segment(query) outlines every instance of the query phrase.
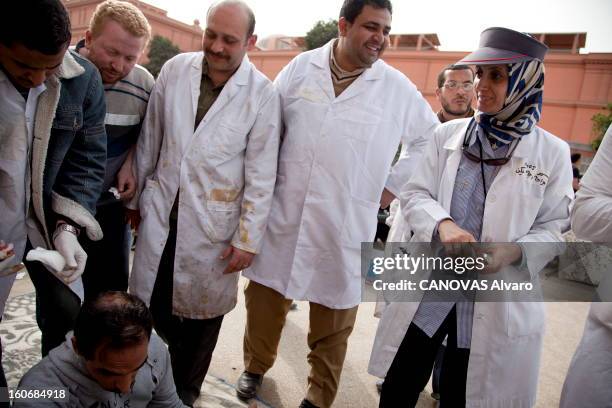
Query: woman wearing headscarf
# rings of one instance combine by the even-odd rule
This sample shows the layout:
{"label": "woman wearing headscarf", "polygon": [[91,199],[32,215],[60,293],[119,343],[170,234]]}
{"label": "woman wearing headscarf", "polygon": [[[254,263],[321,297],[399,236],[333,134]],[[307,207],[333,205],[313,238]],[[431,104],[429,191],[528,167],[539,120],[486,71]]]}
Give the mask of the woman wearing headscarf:
{"label": "woman wearing headscarf", "polygon": [[[504,28],[490,28],[481,33],[480,48],[457,63],[475,66],[477,110],[474,118],[457,120],[440,125],[424,154],[420,168],[402,189],[401,204],[403,215],[414,234],[412,242],[440,242],[444,244],[479,242],[516,244],[493,247],[487,258],[487,272],[495,273],[508,265],[523,265],[533,277],[544,266],[542,258],[522,255],[525,242],[562,242],[561,234],[569,228],[570,205],[573,198],[570,150],[568,144],[537,126],[541,114],[544,78],[543,60],[548,47],[528,35]],[[537,303],[497,302],[431,302],[424,300],[419,303],[393,303],[387,308],[379,325],[369,369],[370,373],[386,378],[381,393],[380,407],[409,407],[415,405],[428,380],[439,344],[447,337],[447,347],[443,363],[440,387],[440,407],[529,407],[535,405],[541,347],[545,321],[543,304]]]}

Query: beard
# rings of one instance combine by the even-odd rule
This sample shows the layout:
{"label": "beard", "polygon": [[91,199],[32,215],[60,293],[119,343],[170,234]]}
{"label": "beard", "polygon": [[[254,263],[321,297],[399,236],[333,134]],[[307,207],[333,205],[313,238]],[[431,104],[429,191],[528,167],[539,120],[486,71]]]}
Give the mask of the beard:
{"label": "beard", "polygon": [[470,101],[466,101],[466,105],[465,109],[459,110],[461,109],[454,109],[452,108],[450,103],[443,99],[441,102],[442,107],[444,111],[451,115],[456,116],[464,116],[470,111],[471,105]]}

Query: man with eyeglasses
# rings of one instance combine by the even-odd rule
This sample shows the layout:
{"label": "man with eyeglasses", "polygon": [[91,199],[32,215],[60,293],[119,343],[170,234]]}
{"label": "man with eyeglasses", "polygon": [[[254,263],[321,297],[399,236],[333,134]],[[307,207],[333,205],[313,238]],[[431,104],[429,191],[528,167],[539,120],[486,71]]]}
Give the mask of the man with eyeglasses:
{"label": "man with eyeglasses", "polygon": [[456,119],[472,117],[474,115],[474,111],[472,107],[474,74],[470,67],[465,65],[449,65],[442,70],[439,74],[437,80],[438,87],[435,92],[437,98],[441,105],[441,109],[437,112],[437,116],[441,123]]}

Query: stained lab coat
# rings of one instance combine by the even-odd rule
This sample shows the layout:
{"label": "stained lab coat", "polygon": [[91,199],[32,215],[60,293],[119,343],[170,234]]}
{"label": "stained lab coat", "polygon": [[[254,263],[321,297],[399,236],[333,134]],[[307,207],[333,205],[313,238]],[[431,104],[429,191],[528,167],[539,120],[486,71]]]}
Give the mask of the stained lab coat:
{"label": "stained lab coat", "polygon": [[[612,407],[612,337],[612,302],[592,303],[587,319],[582,339],[575,353],[568,371],[562,392],[560,406],[564,408],[579,406],[593,406]],[[612,126],[607,132],[593,161],[581,181],[581,186],[577,193],[572,213],[572,228],[578,238],[612,244]],[[602,278],[602,285],[610,285],[611,276]]]}
{"label": "stained lab coat", "polygon": [[[569,228],[569,213],[573,196],[570,152],[568,144],[538,127],[522,138],[509,162],[501,168],[491,186],[486,199],[481,236],[481,242],[562,242],[561,233]],[[541,347],[545,321],[544,309],[541,303],[475,302],[474,315],[466,390],[467,407],[529,407],[535,404]],[[430,242],[438,222],[450,217],[450,208],[455,179],[462,154],[461,146],[470,118],[444,123],[438,128],[420,163],[421,168],[402,189],[401,202],[403,213],[408,225],[414,233],[411,242]],[[370,374],[384,378],[419,306],[418,302],[397,302],[389,305],[383,314],[377,332],[369,367]],[[547,259],[537,256],[527,256],[527,266],[532,274],[544,267]],[[545,176],[537,179],[533,176],[541,171]],[[521,170],[526,167],[533,170],[529,173]]]}
{"label": "stained lab coat", "polygon": [[136,167],[140,193],[129,205],[139,209],[142,217],[129,286],[130,290],[149,303],[169,229],[169,217],[176,194],[180,190],[173,288],[173,314],[195,319],[212,318],[229,312],[236,305],[238,273],[223,275],[228,261],[219,260],[220,255],[229,245],[253,253],[259,252],[270,207],[275,180],[281,122],[279,97],[271,82],[256,69],[246,56],[194,132],[194,125],[202,71],[203,52],[179,54],[165,64],[152,91],[136,152]]}
{"label": "stained lab coat", "polygon": [[[285,131],[280,152],[278,174],[270,218],[261,254],[244,274],[248,278],[273,289],[290,299],[307,300],[335,309],[344,309],[356,306],[361,298],[360,275],[360,246],[362,242],[372,242],[375,235],[380,197],[385,187],[398,196],[401,186],[415,170],[418,159],[438,120],[416,87],[400,72],[379,60],[363,73],[339,96],[335,97],[329,65],[332,41],[321,48],[300,54],[285,67],[274,82],[281,95]],[[389,171],[400,141],[406,146],[407,154]]]}

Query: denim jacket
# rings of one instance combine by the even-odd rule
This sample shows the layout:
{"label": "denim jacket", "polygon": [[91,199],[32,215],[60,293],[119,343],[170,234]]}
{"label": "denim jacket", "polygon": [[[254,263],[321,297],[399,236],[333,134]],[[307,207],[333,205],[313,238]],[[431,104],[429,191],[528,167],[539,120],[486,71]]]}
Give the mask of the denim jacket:
{"label": "denim jacket", "polygon": [[32,165],[32,201],[36,217],[40,223],[47,246],[51,247],[51,238],[57,218],[67,218],[86,231],[88,237],[93,240],[102,239],[102,232],[98,223],[94,218],[96,203],[101,193],[106,164],[106,136],[104,124],[106,109],[103,86],[98,71],[93,64],[70,51],[66,54],[57,74],[50,77],[45,84],[47,89],[39,96],[35,120]]}

